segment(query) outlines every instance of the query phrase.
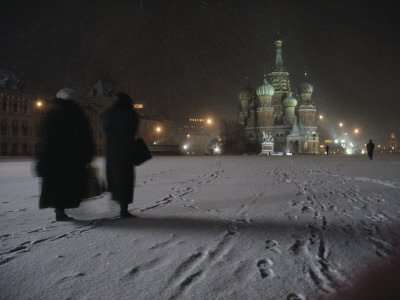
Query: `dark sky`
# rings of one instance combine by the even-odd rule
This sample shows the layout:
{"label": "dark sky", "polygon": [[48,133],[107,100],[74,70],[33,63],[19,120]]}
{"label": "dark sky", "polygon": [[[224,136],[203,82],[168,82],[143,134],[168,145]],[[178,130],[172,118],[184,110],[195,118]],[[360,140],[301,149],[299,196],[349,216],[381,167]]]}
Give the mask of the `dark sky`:
{"label": "dark sky", "polygon": [[319,112],[327,117],[321,127],[334,131],[341,120],[349,132],[358,127],[363,139],[371,138],[378,142],[385,141],[393,131],[400,137],[399,99],[400,93],[400,49],[398,11],[395,7],[396,1],[215,1],[208,0],[154,1],[147,0],[136,1],[62,1],[2,1],[0,13],[0,65],[13,69],[30,89],[48,97],[66,85],[85,95],[100,77],[115,81],[120,89],[129,93],[136,102],[143,103],[154,112],[167,113],[171,119],[210,116],[218,118],[233,118],[238,105],[237,93],[245,84],[244,76],[248,74],[251,85],[255,88],[262,83],[264,71],[270,72],[275,59],[275,40],[278,30],[283,41],[283,60],[290,74],[292,91],[302,82],[305,64],[314,90],[313,98]]}

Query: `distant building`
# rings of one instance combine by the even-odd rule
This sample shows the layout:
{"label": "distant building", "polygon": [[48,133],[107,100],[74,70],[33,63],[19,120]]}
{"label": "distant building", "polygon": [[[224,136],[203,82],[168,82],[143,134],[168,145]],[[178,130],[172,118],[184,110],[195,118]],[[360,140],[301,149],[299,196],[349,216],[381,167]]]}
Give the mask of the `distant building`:
{"label": "distant building", "polygon": [[391,133],[389,143],[389,151],[393,153],[399,152],[399,149],[395,133]]}
{"label": "distant building", "polygon": [[[43,131],[43,118],[46,112],[52,108],[53,104],[53,99],[43,99],[39,100],[34,94],[23,90],[19,80],[15,75],[4,70],[0,69],[0,150],[0,156],[11,156],[32,155],[36,153],[40,147],[40,142]],[[138,136],[144,139],[154,153],[158,152],[179,153],[179,142],[177,134],[177,128],[176,123],[158,118],[152,118],[143,114],[143,104],[137,103],[133,106],[139,114],[141,119],[138,132]],[[98,81],[90,91],[87,96],[80,101],[80,105],[86,113],[90,121],[93,132],[97,156],[104,156],[106,151],[105,146],[106,142],[101,128],[100,117],[103,110],[112,105],[113,101],[112,95],[116,89],[113,82],[102,79]]]}
{"label": "distant building", "polygon": [[13,72],[0,68],[0,127],[0,155],[5,156],[30,155],[34,153],[39,145],[39,138],[42,132],[42,127],[40,126],[44,110],[47,108],[43,105],[43,102],[39,102],[33,94],[23,89],[21,82]]}
{"label": "distant building", "polygon": [[276,55],[275,64],[268,76],[265,73],[263,83],[255,90],[251,87],[249,83],[239,92],[238,96],[240,103],[240,107],[238,117],[239,121],[244,125],[249,139],[261,143],[264,151],[284,152],[308,154],[319,154],[319,136],[316,125],[316,106],[312,100],[313,87],[309,81],[306,72],[302,84],[297,88],[297,100],[290,89],[290,79],[282,58],[282,41],[279,37],[275,42],[276,48]]}
{"label": "distant building", "polygon": [[216,135],[216,128],[212,119],[206,118],[193,117],[188,119],[185,123],[180,126],[178,130],[178,135],[179,143],[181,146],[181,152],[187,155],[198,155],[211,154],[211,149],[212,147],[211,142],[215,139]]}

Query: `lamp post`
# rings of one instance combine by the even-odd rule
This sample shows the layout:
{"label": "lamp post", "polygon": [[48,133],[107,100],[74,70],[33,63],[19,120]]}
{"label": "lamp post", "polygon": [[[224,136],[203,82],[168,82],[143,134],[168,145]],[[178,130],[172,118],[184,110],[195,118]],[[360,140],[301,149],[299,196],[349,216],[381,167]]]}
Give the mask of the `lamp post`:
{"label": "lamp post", "polygon": [[33,111],[34,109],[34,114],[33,131],[33,146],[32,144],[33,153],[35,154],[37,150],[36,147],[37,142],[36,140],[37,136],[36,129],[36,110],[42,107],[43,106],[43,102],[41,100],[37,100],[34,104]]}
{"label": "lamp post", "polygon": [[343,124],[341,121],[339,124],[340,131],[339,129],[339,138],[341,141],[342,136],[342,132]]}
{"label": "lamp post", "polygon": [[355,128],[353,132],[354,132],[355,138],[355,144],[358,148],[359,146],[359,141],[358,136],[359,132],[360,132],[358,128]]}
{"label": "lamp post", "polygon": [[340,148],[342,145],[342,132],[343,124],[341,121],[339,124],[339,146],[340,144],[339,149],[340,152]]}
{"label": "lamp post", "polygon": [[159,126],[158,125],[155,129],[156,136],[154,142],[153,141],[154,145],[155,145],[159,143],[160,139],[160,135],[162,131],[162,128]]}

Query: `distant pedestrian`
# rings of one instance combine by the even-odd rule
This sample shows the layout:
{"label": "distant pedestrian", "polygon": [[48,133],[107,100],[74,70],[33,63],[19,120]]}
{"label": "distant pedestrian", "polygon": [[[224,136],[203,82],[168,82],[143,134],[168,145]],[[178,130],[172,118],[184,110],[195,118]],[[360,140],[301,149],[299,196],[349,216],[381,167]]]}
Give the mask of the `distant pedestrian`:
{"label": "distant pedestrian", "polygon": [[66,214],[64,210],[68,208],[75,208],[79,206],[84,195],[86,182],[85,180],[86,166],[91,160],[94,154],[94,145],[90,123],[84,112],[77,103],[78,99],[76,92],[68,88],[64,88],[57,93],[54,107],[45,115],[44,126],[44,134],[42,142],[42,146],[38,154],[37,170],[38,176],[43,177],[41,193],[39,204],[40,209],[51,207],[55,209],[56,217],[56,221],[70,221],[74,219]]}
{"label": "distant pedestrian", "polygon": [[328,145],[325,147],[326,151],[326,155],[330,154],[329,153],[329,145]]}
{"label": "distant pedestrian", "polygon": [[373,142],[371,141],[373,140],[369,140],[369,143],[366,145],[369,158],[371,159],[369,160],[372,160],[374,147],[375,147]]}
{"label": "distant pedestrian", "polygon": [[115,102],[112,107],[105,110],[101,118],[102,127],[107,139],[106,172],[108,185],[108,189],[112,195],[112,199],[119,202],[120,206],[120,217],[125,218],[133,217],[128,210],[128,205],[133,202],[134,184],[134,141],[138,126],[138,116],[133,107],[133,100],[126,94],[121,92],[117,92],[114,97]]}

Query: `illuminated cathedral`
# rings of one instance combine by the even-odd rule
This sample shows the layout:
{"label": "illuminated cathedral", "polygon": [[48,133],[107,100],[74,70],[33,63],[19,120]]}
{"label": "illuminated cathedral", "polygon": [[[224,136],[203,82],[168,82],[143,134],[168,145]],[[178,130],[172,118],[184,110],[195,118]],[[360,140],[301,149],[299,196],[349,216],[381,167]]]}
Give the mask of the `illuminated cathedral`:
{"label": "illuminated cathedral", "polygon": [[306,72],[303,81],[297,89],[297,96],[291,91],[289,74],[283,62],[282,55],[282,41],[279,37],[275,42],[276,48],[276,55],[275,64],[269,74],[264,74],[264,78],[263,83],[254,90],[248,83],[238,94],[240,105],[238,119],[244,125],[249,140],[256,142],[260,142],[262,147],[262,153],[267,154],[282,153],[305,154],[315,154],[319,153],[319,137],[316,125],[316,106],[312,99],[313,87],[309,81]]}

